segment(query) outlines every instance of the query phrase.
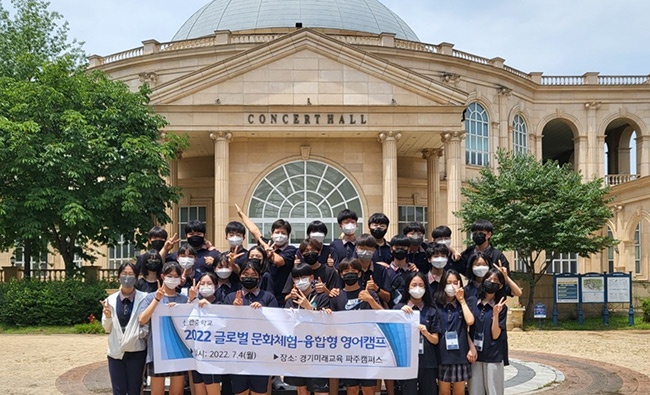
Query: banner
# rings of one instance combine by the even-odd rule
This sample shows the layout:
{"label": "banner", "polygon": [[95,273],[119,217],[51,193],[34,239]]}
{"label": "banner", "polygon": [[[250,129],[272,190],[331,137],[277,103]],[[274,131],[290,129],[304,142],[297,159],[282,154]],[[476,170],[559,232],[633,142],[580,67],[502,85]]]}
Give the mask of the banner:
{"label": "banner", "polygon": [[211,305],[200,308],[195,304],[161,305],[156,308],[151,320],[155,373],[194,370],[207,374],[274,375],[305,377],[408,379],[416,377],[418,364],[419,311],[409,315],[399,310],[360,310],[327,314],[321,311],[314,311],[268,308],[254,309],[248,306]]}

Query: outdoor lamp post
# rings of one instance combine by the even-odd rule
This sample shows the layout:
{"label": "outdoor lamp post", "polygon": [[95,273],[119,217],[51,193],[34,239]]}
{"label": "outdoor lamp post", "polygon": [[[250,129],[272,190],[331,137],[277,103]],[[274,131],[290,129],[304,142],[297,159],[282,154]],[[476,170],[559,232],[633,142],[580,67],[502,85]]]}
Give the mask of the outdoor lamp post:
{"label": "outdoor lamp post", "polygon": [[10,258],[10,262],[12,267],[14,267],[16,262],[16,258],[15,255],[12,255]]}

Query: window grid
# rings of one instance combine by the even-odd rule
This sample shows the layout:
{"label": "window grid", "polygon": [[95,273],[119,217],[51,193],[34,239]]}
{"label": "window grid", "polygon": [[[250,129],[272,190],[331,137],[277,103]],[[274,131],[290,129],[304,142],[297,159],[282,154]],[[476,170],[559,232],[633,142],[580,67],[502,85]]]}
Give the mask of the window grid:
{"label": "window grid", "polygon": [[135,256],[135,244],[121,235],[116,246],[109,247],[108,269],[117,269],[121,265],[126,262],[131,261]]}
{"label": "window grid", "polygon": [[[299,244],[306,236],[306,230],[309,223],[315,220],[321,220],[329,229],[324,243],[329,243],[334,239],[338,238],[341,232],[337,220],[337,214],[346,207],[359,215],[357,235],[363,233],[363,212],[358,192],[351,182],[341,172],[330,166],[321,162],[311,160],[289,162],[269,172],[260,182],[255,189],[248,206],[248,216],[257,225],[264,236],[270,235],[272,223],[279,218],[284,219],[290,223],[292,227],[290,238],[290,244]],[[253,243],[253,237],[249,235],[249,243]]]}
{"label": "window grid", "polygon": [[[48,256],[47,252],[42,252],[37,262],[35,259],[36,257],[32,256],[32,260],[31,265],[34,270],[36,269],[45,270],[47,269],[47,262]],[[15,263],[16,267],[24,268],[25,262],[24,250],[22,245],[17,245],[14,251]]]}
{"label": "window grid", "polygon": [[525,122],[523,118],[519,115],[515,115],[513,122],[513,152],[516,154],[523,154],[527,152],[527,127]]}
{"label": "window grid", "polygon": [[486,110],[478,103],[472,103],[467,107],[465,125],[466,135],[466,164],[481,166],[488,166],[489,162],[489,121]]}
{"label": "window grid", "polygon": [[517,251],[516,250],[514,254],[515,258],[515,264],[514,271],[524,273],[528,272],[527,271],[527,266],[525,262],[521,259],[520,260],[519,255]]}
{"label": "window grid", "polygon": [[562,253],[548,265],[547,270],[547,274],[558,273],[577,273],[577,253]]}
{"label": "window grid", "polygon": [[398,218],[398,234],[403,234],[403,229],[411,222],[419,222],[424,226],[425,230],[424,238],[427,239],[429,233],[428,229],[427,214],[427,206],[418,206],[408,205],[406,206],[399,206],[398,211],[399,211]]}
{"label": "window grid", "polygon": [[206,206],[184,206],[179,208],[179,223],[178,234],[180,235],[181,243],[186,241],[185,226],[187,223],[193,220],[198,220],[205,224],[207,220],[207,210]]}
{"label": "window grid", "polygon": [[641,223],[639,222],[635,228],[634,237],[635,264],[635,273],[637,274],[641,273]]}

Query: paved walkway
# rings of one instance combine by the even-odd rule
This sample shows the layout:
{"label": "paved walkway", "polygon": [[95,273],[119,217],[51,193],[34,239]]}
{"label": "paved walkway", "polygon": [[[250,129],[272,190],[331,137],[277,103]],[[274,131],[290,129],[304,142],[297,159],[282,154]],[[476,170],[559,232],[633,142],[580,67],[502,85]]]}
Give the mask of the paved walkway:
{"label": "paved walkway", "polygon": [[[632,394],[645,395],[650,394],[650,378],[640,373],[618,366],[591,360],[575,358],[560,355],[511,351],[511,365],[505,368],[506,395],[539,394],[582,394],[586,395],[599,394]],[[66,395],[85,395],[111,393],[111,389],[106,360],[72,369],[59,377],[56,381],[56,388]]]}

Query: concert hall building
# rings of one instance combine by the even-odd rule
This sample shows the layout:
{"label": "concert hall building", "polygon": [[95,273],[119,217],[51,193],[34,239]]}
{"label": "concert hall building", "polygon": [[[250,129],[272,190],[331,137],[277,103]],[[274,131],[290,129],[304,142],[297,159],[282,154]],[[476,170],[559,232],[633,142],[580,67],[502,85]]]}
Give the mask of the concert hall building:
{"label": "concert hall building", "polygon": [[[613,76],[590,72],[574,76],[550,76],[539,72],[518,70],[499,57],[487,58],[464,52],[449,42],[423,43],[405,21],[377,0],[320,1],[316,0],[214,0],[197,10],[168,41],[144,40],[141,47],[90,58],[90,68],[103,71],[134,89],[146,82],[152,87],[151,106],[170,122],[162,132],[189,135],[190,146],[172,166],[171,184],[182,187],[183,198],[170,214],[173,219],[167,230],[173,235],[190,219],[206,220],[209,238],[220,249],[225,248],[224,226],[237,218],[236,203],[268,234],[273,221],[282,217],[293,225],[292,244],[304,239],[306,225],[316,218],[329,225],[328,240],[341,234],[335,217],[343,207],[358,212],[361,232],[368,232],[366,221],[371,214],[382,211],[391,219],[390,237],[411,221],[424,222],[429,237],[432,227],[445,224],[454,230],[453,244],[459,248],[466,236],[459,231],[462,222],[452,214],[462,206],[461,187],[484,167],[496,168],[495,155],[498,148],[532,152],[540,159],[571,163],[587,179],[600,176],[612,187],[614,215],[603,230],[622,242],[616,247],[585,259],[574,254],[563,255],[550,266],[551,272],[632,271],[636,280],[648,280],[650,264],[650,83],[648,76]],[[98,264],[113,268],[136,253],[127,240],[120,246],[104,250]],[[49,255],[48,261],[62,268],[61,258]]]}

